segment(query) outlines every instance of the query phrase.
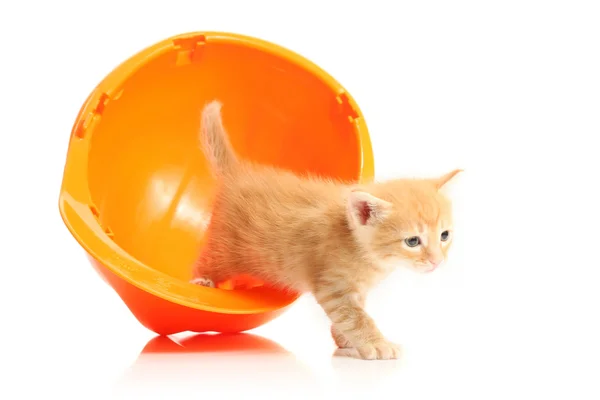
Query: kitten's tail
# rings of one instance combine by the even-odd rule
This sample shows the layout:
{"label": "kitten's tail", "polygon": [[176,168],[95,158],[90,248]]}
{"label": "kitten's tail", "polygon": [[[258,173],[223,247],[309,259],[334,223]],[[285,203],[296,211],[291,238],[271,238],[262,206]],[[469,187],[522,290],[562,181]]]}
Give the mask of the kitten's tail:
{"label": "kitten's tail", "polygon": [[202,111],[200,140],[205,156],[209,162],[213,173],[217,175],[221,175],[232,172],[238,163],[238,158],[234,151],[228,138],[228,135],[224,128],[222,120],[221,109],[222,105],[219,101],[215,100],[206,105]]}

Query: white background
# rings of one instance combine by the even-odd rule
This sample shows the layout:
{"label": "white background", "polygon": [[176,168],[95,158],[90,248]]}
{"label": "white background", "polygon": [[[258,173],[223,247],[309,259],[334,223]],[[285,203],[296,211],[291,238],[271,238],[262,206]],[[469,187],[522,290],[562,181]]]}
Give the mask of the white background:
{"label": "white background", "polygon": [[[199,398],[212,394],[295,398],[345,396],[421,399],[542,398],[597,399],[600,395],[599,338],[600,276],[598,198],[600,111],[600,15],[597,1],[346,1],[189,1],[143,2],[82,0],[72,4],[56,1],[3,2],[0,6],[0,230],[1,362],[0,397],[4,399],[57,396],[68,398]],[[394,363],[331,358],[333,348],[326,319],[311,297],[301,298],[288,313],[253,332],[283,347],[288,353],[199,353],[157,356],[139,354],[154,335],[140,325],[113,291],[96,274],[59,217],[58,196],[70,130],[79,108],[91,90],[113,67],[145,47],[175,34],[205,30],[230,31],[258,37],[280,44],[312,60],[337,78],[357,100],[371,130],[378,177],[428,176],[459,167],[466,169],[456,190],[456,215],[459,229],[449,263],[436,273],[422,276],[401,270],[374,291],[367,307],[387,335],[404,346],[404,358]]]}

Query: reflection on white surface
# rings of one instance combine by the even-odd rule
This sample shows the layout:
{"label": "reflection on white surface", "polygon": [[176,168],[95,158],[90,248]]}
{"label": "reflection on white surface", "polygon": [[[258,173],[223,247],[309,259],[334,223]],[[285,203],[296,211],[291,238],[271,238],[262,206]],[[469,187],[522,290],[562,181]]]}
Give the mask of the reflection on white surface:
{"label": "reflection on white surface", "polygon": [[319,381],[319,377],[287,350],[273,341],[252,334],[223,335],[197,334],[179,340],[163,337],[154,338],[148,343],[135,362],[124,374],[115,386],[115,395],[136,395],[152,396],[193,394],[232,392],[242,394],[250,390],[262,389],[266,387],[271,391],[290,390],[305,392],[312,389]]}
{"label": "reflection on white surface", "polygon": [[319,368],[309,365],[275,342],[259,336],[250,334],[223,335],[215,334],[197,334],[188,336],[181,340],[165,337],[157,337],[149,341],[137,359],[115,384],[113,395],[117,397],[148,396],[155,398],[166,396],[200,396],[204,393],[233,393],[245,395],[260,394],[284,394],[288,398],[321,398],[325,393],[338,394],[347,391],[358,393],[364,390],[373,393],[399,370],[400,361],[371,362],[333,356]]}

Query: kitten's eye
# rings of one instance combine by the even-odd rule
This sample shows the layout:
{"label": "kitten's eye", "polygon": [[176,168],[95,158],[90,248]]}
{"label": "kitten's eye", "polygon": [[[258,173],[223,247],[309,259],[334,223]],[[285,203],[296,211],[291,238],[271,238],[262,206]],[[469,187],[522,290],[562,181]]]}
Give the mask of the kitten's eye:
{"label": "kitten's eye", "polygon": [[441,239],[442,241],[446,241],[448,239],[449,235],[449,231],[445,230],[447,231],[442,232],[441,235]]}
{"label": "kitten's eye", "polygon": [[412,237],[405,239],[405,243],[410,247],[415,247],[419,245],[420,243],[420,241],[419,237],[415,236],[413,237]]}

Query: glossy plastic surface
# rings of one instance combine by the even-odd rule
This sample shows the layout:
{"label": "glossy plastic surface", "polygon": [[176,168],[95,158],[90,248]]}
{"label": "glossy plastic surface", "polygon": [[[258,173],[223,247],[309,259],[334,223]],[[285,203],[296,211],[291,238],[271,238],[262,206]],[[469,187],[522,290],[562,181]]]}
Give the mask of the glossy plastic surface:
{"label": "glossy plastic surface", "polygon": [[160,334],[193,331],[238,332],[254,328],[276,317],[297,298],[297,294],[280,292],[265,286],[244,290],[231,290],[231,284],[225,283],[218,290],[189,284],[191,266],[202,244],[204,231],[210,215],[213,181],[198,144],[200,115],[203,105],[214,98],[222,101],[224,122],[236,151],[243,157],[293,170],[300,173],[308,171],[349,180],[370,179],[373,175],[373,159],[367,127],[355,101],[333,78],[311,62],[283,48],[254,38],[224,33],[205,32],[187,34],[167,39],[137,54],[116,68],[93,91],[79,113],[70,138],[60,198],[60,212],[69,230],[87,252],[94,267],[115,290],[142,324]]}

